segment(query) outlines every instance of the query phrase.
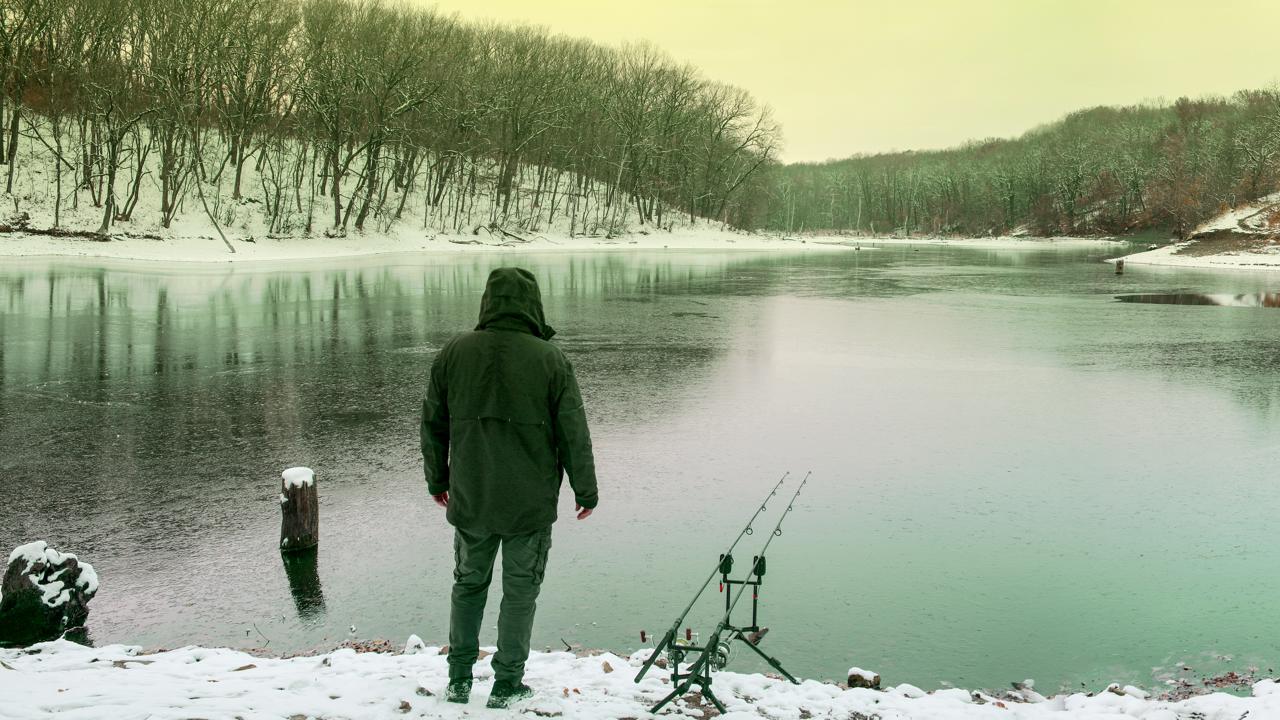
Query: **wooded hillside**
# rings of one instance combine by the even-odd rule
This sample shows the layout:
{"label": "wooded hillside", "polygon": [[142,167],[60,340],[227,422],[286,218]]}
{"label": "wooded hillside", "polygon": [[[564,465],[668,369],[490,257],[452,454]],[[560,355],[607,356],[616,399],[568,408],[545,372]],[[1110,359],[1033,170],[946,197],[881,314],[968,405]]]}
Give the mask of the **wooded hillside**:
{"label": "wooded hillside", "polygon": [[1224,210],[1274,191],[1280,166],[1280,91],[1243,91],[1228,99],[1178,99],[1174,104],[1086,109],[1015,139],[975,142],[952,150],[882,154],[816,164],[797,164],[776,168],[769,179],[772,192],[763,226],[789,232],[816,230],[984,235],[1022,230],[1041,235],[1113,233],[1159,228],[1183,237],[1201,222]]}
{"label": "wooded hillside", "polygon": [[780,135],[767,110],[740,89],[713,82],[647,46],[608,48],[534,28],[471,24],[415,7],[364,0],[5,0],[0,3],[3,104],[0,110],[1,183],[15,210],[33,202],[52,204],[55,227],[69,206],[100,208],[102,233],[146,210],[165,229],[178,213],[220,216],[234,203],[255,203],[270,234],[342,233],[415,213],[436,229],[467,232],[480,225],[532,229],[557,221],[575,233],[610,233],[629,224],[665,226],[680,217],[740,217],[760,196],[759,171],[776,153]]}

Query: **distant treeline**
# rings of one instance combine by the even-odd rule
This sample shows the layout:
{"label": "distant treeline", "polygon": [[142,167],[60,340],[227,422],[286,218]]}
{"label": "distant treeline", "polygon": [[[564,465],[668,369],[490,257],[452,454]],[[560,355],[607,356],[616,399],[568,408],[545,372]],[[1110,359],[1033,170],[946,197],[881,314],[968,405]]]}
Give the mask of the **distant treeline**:
{"label": "distant treeline", "polygon": [[1280,92],[1271,90],[1240,92],[1228,99],[1180,99],[1171,105],[1144,105],[1121,108],[1102,107],[1081,111],[1015,139],[975,142],[952,150],[882,154],[816,164],[778,166],[770,171],[771,194],[762,226],[789,232],[812,230],[985,235],[1023,229],[1036,234],[1121,233],[1158,227],[1184,237],[1199,223],[1229,207],[1275,191],[1280,163]]}
{"label": "distant treeline", "polygon": [[158,207],[158,222],[167,228],[180,207],[207,207],[213,192],[261,204],[273,232],[361,229],[370,218],[398,218],[412,192],[428,206],[449,206],[434,216],[455,231],[480,223],[512,227],[558,222],[580,233],[610,232],[627,223],[670,224],[672,215],[740,219],[765,196],[761,171],[776,153],[780,135],[768,111],[740,89],[713,82],[645,45],[614,49],[528,27],[472,24],[416,7],[373,0],[1,0],[0,5],[3,100],[0,115],[0,160],[8,165],[0,186],[12,194],[24,143],[43,152],[40,176],[56,186],[56,213],[83,201],[101,209],[101,231],[130,218],[143,194],[157,193],[140,207]]}
{"label": "distant treeline", "polygon": [[16,208],[51,205],[55,227],[69,205],[104,232],[140,213],[169,228],[178,212],[228,219],[247,206],[267,234],[343,233],[372,223],[385,231],[407,214],[422,217],[422,227],[456,232],[490,228],[535,230],[552,226],[581,234],[609,234],[635,225],[667,227],[678,218],[710,218],[742,227],[785,231],[987,234],[1024,230],[1037,234],[1116,233],[1159,227],[1183,235],[1218,211],[1275,190],[1280,162],[1280,92],[1246,91],[1232,97],[1081,111],[1016,139],[982,141],[951,150],[884,154],[816,164],[778,165],[780,134],[768,111],[743,90],[711,81],[648,46],[606,47],[533,28],[469,23],[428,10],[376,0],[0,0],[0,183]]}

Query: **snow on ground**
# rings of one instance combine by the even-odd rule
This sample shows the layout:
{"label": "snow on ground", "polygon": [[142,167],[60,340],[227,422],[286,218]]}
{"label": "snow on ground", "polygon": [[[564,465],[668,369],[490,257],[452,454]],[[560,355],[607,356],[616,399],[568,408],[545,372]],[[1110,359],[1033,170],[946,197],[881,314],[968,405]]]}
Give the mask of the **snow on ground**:
{"label": "snow on ground", "polygon": [[231,241],[237,251],[232,255],[218,238],[205,236],[177,236],[161,240],[119,236],[108,243],[76,238],[58,238],[36,235],[0,235],[0,257],[43,256],[66,256],[173,262],[222,262],[281,261],[406,253],[540,252],[603,250],[843,250],[847,247],[824,239],[787,239],[772,235],[738,232],[704,225],[696,227],[676,228],[671,232],[656,230],[610,238],[537,233],[528,235],[528,242],[520,242],[482,230],[480,235],[429,234],[410,232],[361,235],[353,233],[344,238],[317,237],[257,238],[253,243],[239,238]]}
{"label": "snow on ground", "polygon": [[495,237],[484,230],[480,235],[418,234],[409,232],[361,235],[353,233],[345,238],[316,237],[258,238],[252,243],[242,239],[231,240],[237,252],[229,253],[221,241],[211,236],[176,236],[161,240],[119,236],[108,242],[34,235],[0,235],[0,258],[54,256],[173,262],[228,263],[301,260],[410,253],[509,253],[632,250],[767,251],[820,251],[873,250],[886,245],[939,245],[999,249],[1030,249],[1040,247],[1109,244],[1115,241],[1085,238],[915,238],[814,236],[796,237],[722,229],[709,223],[701,226],[631,233],[612,238],[545,233],[532,234],[525,243],[502,236]]}
{"label": "snow on ground", "polygon": [[1277,231],[1276,223],[1280,216],[1280,193],[1275,193],[1226,211],[1197,227],[1190,235],[1191,239],[1123,257],[1126,264],[1165,266],[1187,268],[1273,270],[1280,269],[1280,245],[1274,242]]}
{"label": "snow on ground", "polygon": [[837,241],[858,244],[864,248],[882,245],[950,245],[964,247],[999,249],[1029,249],[1049,247],[1080,247],[1084,246],[1111,245],[1124,242],[1115,238],[1079,237],[1042,237],[1009,235],[1011,236],[966,237],[822,237],[809,238],[813,241]]}
{"label": "snow on ground", "polygon": [[1280,193],[1274,193],[1225,212],[1198,227],[1190,236],[1194,237],[1220,231],[1231,231],[1243,233],[1255,233],[1268,234],[1275,231],[1267,221],[1271,213],[1263,211],[1273,211],[1280,202]]}
{"label": "snow on ground", "polygon": [[[611,210],[600,208],[597,199],[607,194],[607,185],[592,181],[583,212],[568,216],[568,199],[557,205],[559,212],[544,211],[533,200],[534,171],[521,174],[510,213],[498,210],[507,204],[484,189],[461,204],[452,192],[434,200],[423,182],[414,185],[402,207],[395,199],[372,212],[362,231],[350,223],[339,231],[333,230],[333,201],[323,193],[304,191],[295,204],[284,203],[282,218],[268,218],[271,182],[251,162],[246,164],[242,198],[233,199],[230,172],[202,185],[210,210],[188,190],[168,228],[161,222],[159,174],[153,152],[129,219],[114,221],[108,242],[82,236],[100,227],[103,211],[88,190],[71,186],[65,177],[61,204],[51,168],[55,166],[52,153],[40,143],[21,142],[13,194],[0,192],[0,225],[17,229],[0,232],[0,263],[13,256],[63,256],[177,262],[289,261],[401,253],[526,252],[601,250],[795,250],[829,246],[815,240],[742,232],[671,209],[663,217],[662,227],[640,222],[629,207]],[[56,238],[48,233],[55,227],[83,235]],[[122,177],[116,198],[124,203],[128,182]],[[571,175],[565,185],[580,186]],[[230,253],[221,236],[236,250]]]}
{"label": "snow on ground", "polygon": [[1204,255],[1178,254],[1179,251],[1198,241],[1185,241],[1122,257],[1127,265],[1150,265],[1189,268],[1263,270],[1274,271],[1280,269],[1280,245],[1264,249],[1235,251]]}
{"label": "snow on ground", "polygon": [[[626,659],[609,653],[580,657],[564,652],[532,653],[525,678],[537,694],[505,711],[484,709],[493,676],[488,657],[477,666],[477,682],[468,705],[447,704],[441,697],[447,678],[446,657],[412,637],[408,654],[360,653],[345,648],[325,655],[284,659],[256,657],[236,650],[190,647],[142,656],[138,648],[119,645],[90,649],[63,640],[37,645],[27,650],[0,650],[0,717],[15,720],[30,718],[156,718],[369,718],[557,717],[602,720],[650,717],[646,709],[670,690],[656,667],[639,686],[632,681],[645,650]],[[729,709],[727,720],[816,718],[910,720],[1141,718],[1145,720],[1226,720],[1280,718],[1280,686],[1268,679],[1255,684],[1252,698],[1216,693],[1178,702],[1153,701],[1119,691],[1054,696],[1043,702],[1016,702],[952,688],[927,692],[906,684],[884,690],[847,689],[810,680],[796,686],[757,674],[716,673],[713,688]],[[681,701],[663,715],[705,717],[705,707],[696,699]]]}

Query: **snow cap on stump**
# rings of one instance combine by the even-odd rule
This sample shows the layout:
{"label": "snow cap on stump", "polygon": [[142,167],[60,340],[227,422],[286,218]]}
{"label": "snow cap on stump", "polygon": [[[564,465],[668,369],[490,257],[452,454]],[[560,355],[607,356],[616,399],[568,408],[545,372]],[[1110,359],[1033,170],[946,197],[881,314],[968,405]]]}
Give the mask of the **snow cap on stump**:
{"label": "snow cap on stump", "polygon": [[291,467],[282,472],[282,478],[285,488],[302,487],[307,487],[314,484],[314,471],[306,467]]}

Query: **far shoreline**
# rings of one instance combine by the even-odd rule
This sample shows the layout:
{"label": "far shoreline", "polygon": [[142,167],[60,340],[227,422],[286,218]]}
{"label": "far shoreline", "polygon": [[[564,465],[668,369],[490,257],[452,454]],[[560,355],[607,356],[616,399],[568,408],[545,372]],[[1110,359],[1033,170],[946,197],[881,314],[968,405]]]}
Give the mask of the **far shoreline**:
{"label": "far shoreline", "polygon": [[611,238],[540,234],[518,241],[483,236],[438,234],[424,237],[389,235],[244,239],[230,239],[237,252],[231,254],[217,237],[177,236],[161,239],[120,236],[101,241],[79,238],[57,238],[36,234],[14,234],[0,237],[0,258],[16,260],[77,260],[221,266],[371,258],[397,256],[445,256],[639,251],[728,252],[841,252],[876,249],[891,245],[926,245],[1000,249],[1026,249],[1058,246],[1111,245],[1126,241],[1108,238],[1070,237],[1028,237],[928,238],[766,234],[702,227],[662,231],[628,233]]}
{"label": "far shoreline", "polygon": [[453,256],[572,252],[661,251],[747,251],[758,252],[818,250],[839,251],[855,249],[840,243],[785,239],[775,236],[700,228],[673,232],[632,233],[612,238],[556,235],[534,235],[523,241],[499,241],[482,236],[441,234],[422,237],[377,235],[364,236],[243,239],[230,239],[237,252],[231,254],[220,239],[207,237],[175,237],[160,239],[119,236],[106,240],[55,238],[34,234],[0,237],[0,258],[20,260],[65,259],[216,265],[336,260],[391,256]]}
{"label": "far shoreline", "polygon": [[1111,264],[1123,262],[1126,267],[1136,266],[1173,269],[1251,271],[1275,272],[1280,270],[1280,253],[1265,253],[1244,251],[1224,252],[1205,254],[1184,253],[1180,252],[1193,246],[1199,241],[1193,240],[1175,243],[1107,260]]}

